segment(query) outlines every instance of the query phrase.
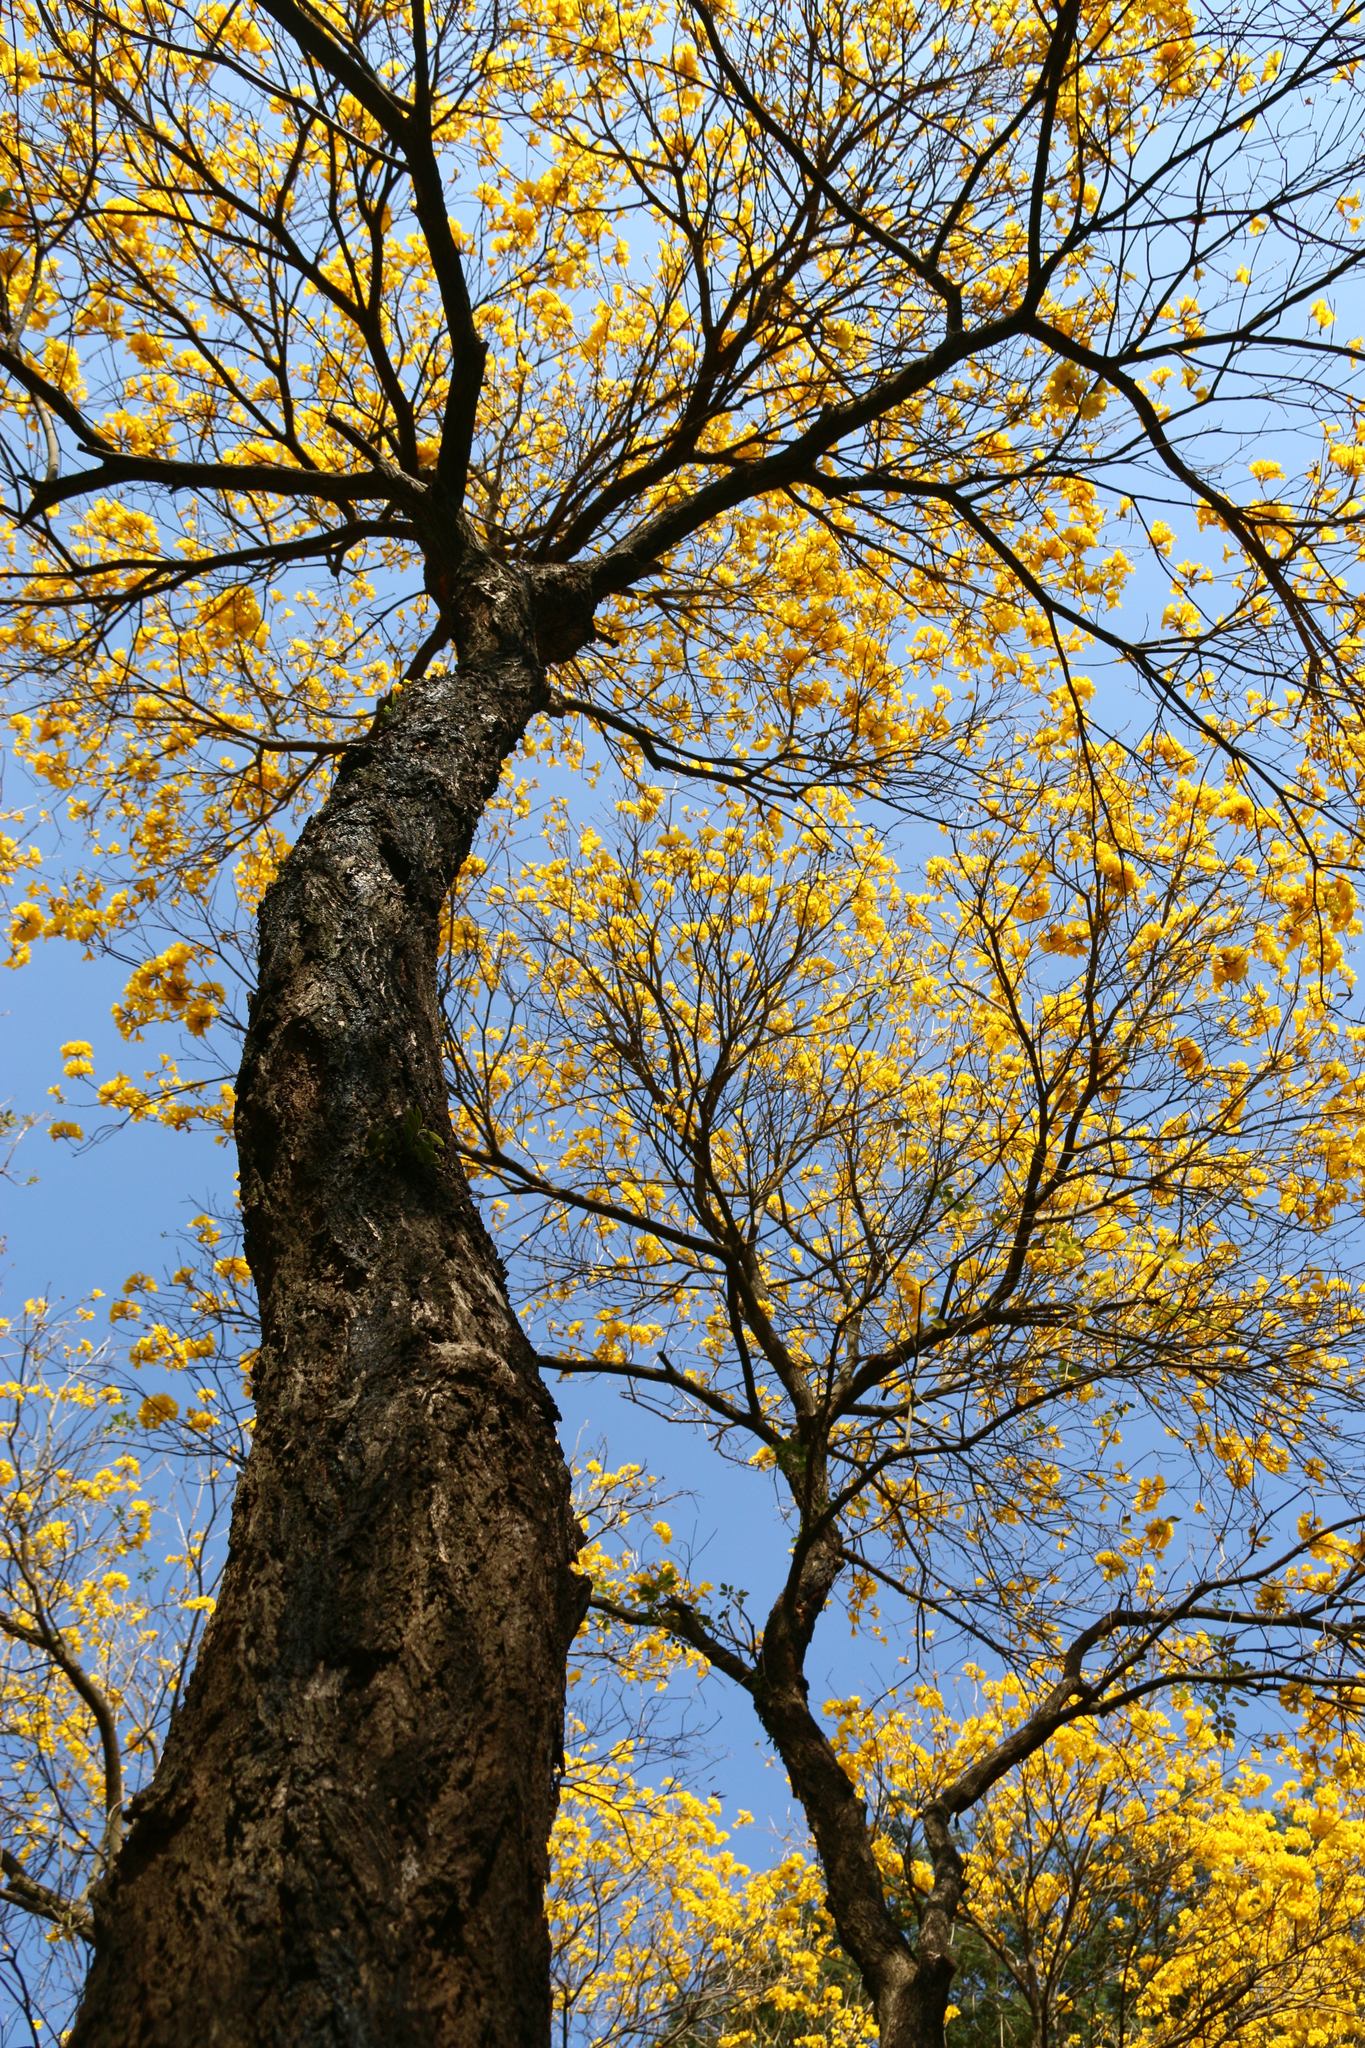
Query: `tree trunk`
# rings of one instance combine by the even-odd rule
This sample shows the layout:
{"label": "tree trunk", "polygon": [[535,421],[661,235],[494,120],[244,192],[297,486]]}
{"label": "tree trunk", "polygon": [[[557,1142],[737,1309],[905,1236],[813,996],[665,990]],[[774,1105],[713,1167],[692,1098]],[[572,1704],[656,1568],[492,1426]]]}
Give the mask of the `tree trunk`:
{"label": "tree trunk", "polygon": [[451,1148],[435,983],[440,910],[503,763],[545,695],[523,582],[488,565],[461,580],[458,667],[403,689],[345,765],[261,908],[259,975],[242,1066],[238,1128],[247,1247],[263,1310],[255,1444],[236,1504],[220,1602],[150,1791],[137,1801],[124,1847],[96,1904],[96,1955],[71,2044],[87,2048],[537,2048],[549,2035],[548,1945],[542,1897],[561,1755],[565,1656],[586,1603],[556,1418]]}
{"label": "tree trunk", "polygon": [[[918,1937],[912,1945],[889,1907],[888,1884],[877,1859],[865,1804],[809,1706],[802,1659],[809,1632],[792,1622],[790,1608],[780,1599],[767,1620],[753,1692],[758,1714],[780,1756],[814,1837],[827,1890],[827,1904],[843,1949],[857,1965],[876,2015],[880,2048],[945,2048],[945,2016],[955,1965],[950,1939],[965,1880],[962,1860],[952,1842],[947,1816],[932,1806],[922,1815],[934,1873],[934,1888],[922,1905]],[[831,1567],[812,1607],[817,1613],[835,1573]],[[818,1557],[803,1576],[818,1577]]]}

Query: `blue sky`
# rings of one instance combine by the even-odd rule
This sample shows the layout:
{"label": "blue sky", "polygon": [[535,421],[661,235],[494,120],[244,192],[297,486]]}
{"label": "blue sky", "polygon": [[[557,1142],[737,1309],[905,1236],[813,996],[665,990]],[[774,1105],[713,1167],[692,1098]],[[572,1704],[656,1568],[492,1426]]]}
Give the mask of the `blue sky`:
{"label": "blue sky", "polygon": [[[5,1297],[44,1294],[55,1301],[83,1295],[95,1286],[114,1292],[132,1270],[156,1271],[171,1256],[168,1240],[211,1200],[231,1200],[233,1166],[229,1151],[196,1132],[174,1133],[144,1124],[120,1129],[79,1151],[35,1128],[23,1141],[15,1160],[17,1177],[36,1176],[33,1186],[4,1188]],[[71,1037],[92,1041],[102,1074],[131,1063],[109,1013],[125,981],[125,969],[109,959],[86,959],[68,942],[40,946],[29,965],[0,979],[0,1098],[21,1114],[47,1114],[56,1108],[46,1091],[61,1080],[60,1044]]]}

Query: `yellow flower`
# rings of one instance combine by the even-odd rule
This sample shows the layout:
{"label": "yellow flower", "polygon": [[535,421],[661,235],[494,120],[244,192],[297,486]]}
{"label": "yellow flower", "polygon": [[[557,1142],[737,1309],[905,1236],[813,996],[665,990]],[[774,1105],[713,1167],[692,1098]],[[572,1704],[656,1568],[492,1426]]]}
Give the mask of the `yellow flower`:
{"label": "yellow flower", "polygon": [[45,928],[44,914],[38,905],[29,900],[17,906],[11,919],[10,938],[15,945],[23,945],[40,936]]}
{"label": "yellow flower", "polygon": [[1201,1047],[1192,1038],[1182,1037],[1175,1041],[1173,1049],[1176,1061],[1187,1076],[1192,1077],[1200,1073],[1205,1065],[1205,1056]]}
{"label": "yellow flower", "polygon": [[1111,845],[1101,842],[1096,849],[1095,859],[1097,871],[1107,880],[1120,896],[1129,894],[1139,885],[1140,877],[1133,863]]}
{"label": "yellow flower", "polygon": [[63,1073],[70,1077],[83,1077],[94,1072],[93,1049],[88,1041],[70,1041],[63,1044],[60,1049],[63,1060]]}

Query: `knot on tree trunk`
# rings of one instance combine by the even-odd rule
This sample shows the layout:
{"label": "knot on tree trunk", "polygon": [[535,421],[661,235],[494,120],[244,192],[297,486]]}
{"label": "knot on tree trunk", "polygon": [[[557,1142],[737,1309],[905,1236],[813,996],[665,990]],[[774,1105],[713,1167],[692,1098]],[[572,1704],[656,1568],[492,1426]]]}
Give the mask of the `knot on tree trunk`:
{"label": "knot on tree trunk", "polygon": [[427,661],[442,646],[453,644],[462,666],[492,667],[510,658],[523,662],[529,656],[541,669],[571,658],[592,639],[596,597],[592,576],[585,564],[519,564],[475,543],[462,521],[453,546],[448,536],[427,546],[425,587],[437,604],[440,619],[424,650]]}

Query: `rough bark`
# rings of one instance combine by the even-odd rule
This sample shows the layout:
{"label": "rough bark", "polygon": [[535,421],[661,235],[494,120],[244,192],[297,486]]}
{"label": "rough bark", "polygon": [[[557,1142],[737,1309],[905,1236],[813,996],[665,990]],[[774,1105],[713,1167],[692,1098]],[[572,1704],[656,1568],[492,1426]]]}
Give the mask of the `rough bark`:
{"label": "rough bark", "polygon": [[439,913],[499,770],[545,693],[523,581],[486,563],[453,593],[459,664],[408,686],[381,714],[289,858],[261,910],[259,972],[241,1076],[238,1127],[247,1246],[263,1313],[255,1444],[237,1500],[221,1600],[149,1794],[136,1802],[126,1843],[96,1903],[96,1956],[71,2043],[82,2048],[532,2048],[549,2037],[548,1949],[542,1895],[561,1753],[565,1658],[587,1591],[571,1568],[577,1541],[554,1415],[450,1147],[435,987]]}

